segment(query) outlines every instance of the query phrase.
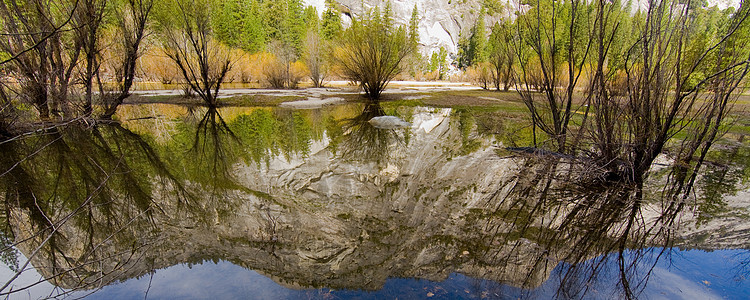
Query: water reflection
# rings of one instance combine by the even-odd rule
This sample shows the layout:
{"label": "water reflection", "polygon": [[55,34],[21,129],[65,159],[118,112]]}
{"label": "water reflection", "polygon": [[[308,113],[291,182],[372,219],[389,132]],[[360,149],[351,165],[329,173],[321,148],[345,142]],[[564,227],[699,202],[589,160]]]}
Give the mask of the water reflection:
{"label": "water reflection", "polygon": [[396,148],[405,144],[406,139],[405,134],[409,133],[408,131],[395,129],[378,129],[369,121],[374,118],[386,115],[385,112],[379,103],[366,103],[361,113],[355,117],[346,119],[341,121],[343,134],[338,141],[333,144],[337,147],[330,150],[338,154],[340,158],[348,161],[373,162],[380,165],[386,162],[390,156],[394,154]]}
{"label": "water reflection", "polygon": [[237,160],[237,153],[241,144],[238,138],[230,128],[219,113],[216,108],[208,108],[196,125],[186,121],[175,137],[175,142],[181,147],[185,147],[184,156],[179,150],[171,152],[179,155],[172,160],[175,166],[182,166],[187,180],[201,184],[203,188],[209,192],[213,201],[221,197],[220,193],[226,190],[239,187],[232,175],[232,164]]}
{"label": "water reflection", "polygon": [[[174,126],[173,138],[162,141],[156,131],[137,134],[120,125],[101,125],[91,129],[72,126],[2,145],[0,186],[3,190],[2,260],[18,272],[32,266],[51,283],[68,290],[95,290],[122,280],[151,277],[153,271],[176,265],[230,264],[253,270],[286,287],[381,291],[396,278],[417,278],[438,281],[462,276],[465,290],[476,284],[476,294],[528,296],[541,289],[552,289],[542,294],[566,298],[585,298],[603,275],[616,277],[618,289],[607,291],[626,298],[640,295],[654,267],[672,246],[695,245],[693,237],[725,223],[726,211],[738,211],[735,203],[715,204],[722,189],[710,186],[723,177],[742,181],[731,166],[709,171],[697,205],[670,205],[632,187],[587,179],[586,164],[559,157],[503,153],[495,136],[503,133],[482,131],[472,111],[443,109],[391,107],[386,104],[337,107],[314,111],[258,108],[234,114],[213,109],[196,110]],[[373,117],[392,113],[413,124],[406,129],[377,129],[367,122]],[[689,208],[702,211],[701,229],[680,230],[676,223]],[[723,247],[746,248],[739,226],[734,237],[723,237]],[[12,281],[1,292],[7,295],[35,283]],[[708,236],[700,244],[711,250],[714,239]],[[665,179],[653,175],[652,187]],[[27,266],[17,251],[29,258]]]}
{"label": "water reflection", "polygon": [[[3,200],[5,225],[2,232],[5,241],[12,240],[15,247],[31,259],[21,267],[11,262],[15,271],[22,271],[31,263],[42,275],[55,285],[67,288],[77,287],[90,288],[101,281],[107,282],[128,273],[135,263],[132,250],[149,244],[143,233],[153,231],[155,227],[154,216],[161,213],[163,208],[152,197],[169,186],[173,193],[161,196],[179,204],[183,195],[182,184],[175,178],[148,143],[141,137],[118,125],[110,125],[89,129],[73,126],[14,142],[0,145],[3,149],[2,168],[7,171],[0,183],[5,191]],[[13,249],[6,244],[2,252],[13,253]],[[5,254],[9,257],[17,257],[17,254]],[[3,292],[9,292],[5,285]]]}

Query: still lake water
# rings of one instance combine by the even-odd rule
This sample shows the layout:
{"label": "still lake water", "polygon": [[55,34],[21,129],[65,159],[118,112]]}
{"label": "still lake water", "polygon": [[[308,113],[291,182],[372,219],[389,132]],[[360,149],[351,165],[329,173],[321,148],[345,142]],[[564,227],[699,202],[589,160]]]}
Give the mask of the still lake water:
{"label": "still lake water", "polygon": [[[620,187],[571,185],[565,162],[506,151],[506,145],[528,145],[518,121],[501,112],[406,106],[386,102],[381,106],[346,104],[311,110],[272,108],[225,108],[214,110],[157,104],[122,107],[118,116],[123,125],[102,125],[92,130],[72,126],[0,145],[2,205],[0,285],[13,279],[1,292],[15,299],[58,297],[106,299],[240,298],[261,299],[376,299],[621,298],[630,294],[642,298],[739,299],[750,297],[750,236],[750,191],[746,183],[750,154],[746,143],[717,150],[696,187],[699,192],[677,210],[657,200],[666,168],[656,167],[643,201],[634,206]],[[412,125],[395,129],[377,129],[368,120],[384,114],[398,116]]]}

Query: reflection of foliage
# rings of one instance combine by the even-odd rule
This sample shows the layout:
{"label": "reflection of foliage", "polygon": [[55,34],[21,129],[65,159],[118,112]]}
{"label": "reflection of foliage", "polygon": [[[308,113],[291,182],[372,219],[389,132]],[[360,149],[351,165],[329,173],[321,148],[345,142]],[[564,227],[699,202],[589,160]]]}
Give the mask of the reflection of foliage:
{"label": "reflection of foliage", "polygon": [[520,145],[529,145],[533,144],[532,127],[528,124],[532,123],[524,116],[520,116],[506,108],[501,110],[483,111],[471,111],[476,120],[478,134],[483,135],[493,134],[498,142],[502,142],[503,145],[511,147],[517,147]]}
{"label": "reflection of foliage", "polygon": [[393,144],[403,140],[397,131],[392,129],[379,129],[375,127],[369,122],[372,118],[385,115],[385,113],[379,103],[367,103],[361,114],[351,119],[345,120],[343,126],[344,135],[340,137],[342,141],[337,141],[334,145],[338,145],[340,157],[348,160],[364,162],[375,162],[379,164],[383,163],[389,156]]}
{"label": "reflection of foliage", "polygon": [[[148,242],[147,234],[153,226],[151,219],[153,213],[162,209],[151,197],[159,189],[165,199],[176,196],[178,204],[186,194],[180,182],[176,181],[146,140],[118,125],[98,126],[90,129],[73,125],[62,129],[53,129],[48,134],[34,136],[1,145],[4,154],[0,162],[3,172],[0,185],[4,190],[3,210],[7,224],[28,223],[23,227],[10,230],[18,243],[12,246],[27,250],[29,261],[42,259],[47,265],[40,270],[56,284],[65,286],[71,283],[71,278],[86,278],[87,282],[106,281],[108,273],[128,263],[128,256],[118,258],[123,253],[103,253],[102,244],[127,245],[126,249],[145,246]],[[90,271],[97,262],[107,259],[123,259],[121,264]],[[75,226],[73,231],[59,230],[64,226]],[[18,270],[27,269],[28,261]],[[91,288],[82,283],[82,288]]]}
{"label": "reflection of foliage", "polygon": [[278,123],[271,111],[262,109],[254,111],[250,114],[241,115],[231,124],[245,148],[245,156],[248,163],[253,162],[258,163],[265,162],[267,166],[270,162],[270,158],[279,154],[280,147],[282,136]]}
{"label": "reflection of foliage", "polygon": [[712,158],[717,164],[708,164],[704,172],[702,179],[699,183],[700,198],[698,200],[698,224],[704,223],[725,213],[729,212],[728,204],[725,202],[724,197],[730,195],[734,195],[739,189],[742,183],[746,183],[750,175],[747,170],[750,170],[750,150],[746,147],[740,146],[729,149],[713,151]]}
{"label": "reflection of foliage", "polygon": [[286,159],[289,160],[293,154],[304,156],[308,155],[310,151],[310,147],[312,139],[312,133],[310,124],[299,111],[282,111],[283,117],[280,117],[280,127],[281,133],[285,136],[281,140],[281,146]]}
{"label": "reflection of foliage", "polygon": [[[650,269],[643,270],[642,265],[649,258],[657,260],[671,245],[672,225],[680,211],[678,207],[664,206],[656,219],[647,220],[642,216],[643,202],[639,189],[626,185],[581,186],[570,180],[586,170],[586,165],[572,165],[560,163],[554,159],[535,159],[526,160],[514,179],[508,182],[504,189],[510,190],[507,195],[495,200],[498,206],[493,215],[507,221],[512,228],[497,228],[496,238],[500,243],[510,236],[517,238],[516,248],[531,240],[546,250],[530,256],[532,268],[526,278],[528,285],[534,282],[535,271],[549,267],[547,263],[550,259],[563,261],[569,264],[562,275],[559,293],[571,298],[586,298],[588,283],[594,280],[601,269],[612,261],[616,261],[619,287],[624,298],[634,298],[645,286]],[[510,259],[507,254],[498,252],[498,259]],[[652,246],[662,246],[664,250],[653,250]]]}
{"label": "reflection of foliage", "polygon": [[459,155],[467,155],[477,151],[482,145],[481,139],[472,136],[472,132],[475,132],[476,121],[473,115],[465,110],[457,109],[454,115],[456,115],[458,119],[459,127],[461,134],[461,146],[460,150]]}
{"label": "reflection of foliage", "polygon": [[[128,220],[131,216],[114,216],[111,204],[116,197],[123,197],[139,209],[139,213],[151,207],[151,195],[154,189],[153,181],[156,176],[171,177],[171,175],[145,140],[118,125],[96,127],[90,130],[74,126],[16,144],[10,153],[18,153],[9,161],[20,161],[38,148],[38,153],[13,168],[8,165],[8,174],[15,182],[14,190],[17,195],[44,200],[45,205],[53,206],[59,204],[69,209],[75,209],[88,201],[98,206],[104,220],[110,217],[121,217]],[[107,185],[101,186],[105,180]]]}
{"label": "reflection of foliage", "polygon": [[[194,164],[184,167],[190,175],[186,178],[205,184],[212,183],[198,178],[208,173],[224,178],[225,187],[237,186],[231,183],[231,167],[241,159],[248,163],[265,164],[267,167],[271,160],[281,155],[288,160],[297,155],[304,157],[309,154],[312,141],[322,139],[325,122],[317,123],[310,120],[309,112],[287,110],[277,111],[265,109],[258,109],[246,114],[242,114],[227,123],[215,109],[209,109],[197,123],[187,121],[180,123],[173,144],[167,145],[166,151],[176,153],[175,165],[187,158]],[[186,153],[183,149],[190,149]],[[186,154],[190,157],[181,157]]]}
{"label": "reflection of foliage", "polygon": [[305,114],[310,112],[291,111],[287,110],[274,113],[270,110],[261,109],[240,116],[228,125],[233,129],[243,148],[241,155],[247,163],[264,163],[268,166],[270,160],[280,155],[289,160],[294,156],[298,155],[303,157],[309,155],[312,141],[322,139],[326,121],[312,121],[309,116]]}
{"label": "reflection of foliage", "polygon": [[3,214],[4,215],[0,215],[0,262],[8,266],[12,271],[16,272],[19,270],[18,257],[18,252],[13,246],[13,235],[8,222],[7,215]]}
{"label": "reflection of foliage", "polygon": [[[625,298],[636,295],[644,283],[637,274],[648,273],[648,253],[657,258],[664,254],[658,249],[651,253],[646,247],[669,246],[676,210],[667,207],[652,224],[640,211],[655,208],[631,186],[605,184],[582,186],[575,179],[583,174],[586,164],[560,162],[560,157],[519,159],[523,164],[513,178],[489,187],[467,179],[490,180],[508,177],[471,177],[483,171],[432,180],[435,170],[444,170],[443,165],[426,165],[409,176],[384,185],[387,189],[406,191],[397,198],[386,192],[372,199],[355,199],[343,205],[280,200],[281,209],[269,203],[273,195],[250,191],[230,177],[216,180],[214,171],[234,173],[233,166],[242,161],[259,164],[309,146],[324,126],[339,157],[369,163],[390,160],[402,131],[375,129],[366,121],[387,111],[401,116],[410,112],[386,107],[368,106],[355,118],[338,122],[335,117],[346,113],[324,115],[315,121],[315,113],[304,111],[274,113],[268,109],[257,109],[225,124],[218,112],[202,114],[191,124],[182,124],[173,143],[165,145],[159,156],[148,147],[151,142],[122,130],[100,127],[92,131],[69,128],[61,132],[0,145],[4,154],[0,161],[3,171],[46,144],[47,148],[0,177],[6,207],[24,218],[11,225],[38,233],[24,253],[50,235],[51,226],[73,210],[83,207],[60,233],[56,232],[37,261],[52,261],[56,266],[41,265],[38,269],[64,273],[72,263],[72,277],[76,284],[90,284],[89,278],[106,277],[130,278],[136,275],[125,270],[136,260],[166,264],[226,260],[302,286],[355,287],[378,288],[378,281],[351,280],[371,276],[374,270],[389,276],[416,276],[421,278],[462,268],[474,276],[511,281],[512,286],[538,287],[560,260],[567,263],[552,274],[560,281],[558,297],[587,298],[589,284],[603,274],[616,277]],[[457,154],[467,140],[483,141],[486,116],[465,112],[454,114],[452,127],[430,146],[449,142]],[[191,199],[186,211],[174,209],[176,200],[144,198],[144,208],[127,197],[175,195],[181,183],[195,189],[188,194],[199,196],[236,187],[241,190]],[[335,241],[324,246],[327,252],[340,246],[347,249],[327,257],[296,258],[302,247],[309,253],[312,240]],[[308,267],[294,264],[314,260],[314,269],[347,256],[340,271],[311,278]],[[340,233],[316,232],[317,219],[342,225]],[[287,142],[283,125],[298,129],[306,143]],[[119,270],[88,268],[80,264],[105,265],[114,261]],[[419,258],[426,248],[437,260],[425,262]],[[408,204],[395,210],[386,208],[406,198]],[[426,163],[443,159],[443,152],[435,151],[439,156],[427,157]],[[171,157],[168,172],[158,156]],[[261,203],[248,200],[242,192],[255,195]],[[135,184],[130,193],[119,181]],[[614,272],[599,273],[606,266],[614,266]],[[487,193],[490,187],[499,187],[498,194]],[[135,265],[138,272],[154,266]],[[215,160],[225,159],[218,168],[213,170]],[[294,223],[309,218],[316,221],[306,224]],[[66,161],[64,168],[56,161],[62,156]],[[68,144],[58,149],[57,138]],[[66,189],[89,189],[76,194]],[[226,249],[239,246],[241,254]],[[97,194],[99,190],[108,193],[103,199]],[[401,264],[413,258],[418,264]],[[37,208],[32,195],[41,200]],[[190,242],[193,249],[181,251]],[[30,184],[16,185],[17,179]],[[219,237],[206,240],[206,234]],[[94,164],[107,172],[96,171]],[[258,217],[246,212],[260,212]]]}
{"label": "reflection of foliage", "polygon": [[[239,145],[238,141],[234,135],[215,108],[209,108],[194,128],[185,123],[178,126],[178,132],[174,137],[177,147],[172,154],[172,162],[177,166],[181,166],[185,173],[186,179],[194,181],[207,188],[211,188],[215,190],[231,188],[236,186],[232,177],[231,168],[236,158]],[[177,149],[187,149],[181,152]]]}
{"label": "reflection of foliage", "polygon": [[330,141],[328,147],[335,156],[339,147],[340,142],[344,133],[343,129],[333,116],[329,116],[326,123],[326,132]]}

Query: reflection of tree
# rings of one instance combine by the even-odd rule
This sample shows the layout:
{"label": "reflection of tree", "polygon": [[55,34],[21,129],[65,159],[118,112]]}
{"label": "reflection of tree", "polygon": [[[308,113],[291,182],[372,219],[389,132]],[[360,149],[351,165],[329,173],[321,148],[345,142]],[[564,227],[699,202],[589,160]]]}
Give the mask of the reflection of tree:
{"label": "reflection of tree", "polygon": [[309,121],[300,111],[284,110],[274,112],[270,110],[261,109],[242,115],[229,124],[242,144],[243,150],[241,154],[247,164],[252,163],[269,165],[271,160],[282,154],[288,160],[297,155],[304,156],[309,155],[311,142],[315,139],[322,139],[322,130],[314,128],[317,123]]}
{"label": "reflection of tree", "polygon": [[265,164],[269,166],[271,158],[279,154],[280,146],[282,135],[278,122],[271,111],[262,109],[251,112],[252,113],[239,116],[232,124],[238,137],[242,142],[245,149],[244,156],[247,163]]}
{"label": "reflection of tree", "polygon": [[243,159],[247,162],[255,162],[268,161],[272,155],[276,155],[280,151],[287,151],[282,140],[284,136],[283,125],[266,111],[259,110],[252,114],[240,116],[233,123],[227,123],[216,108],[209,108],[198,122],[193,126],[188,122],[179,125],[178,134],[174,136],[174,143],[168,145],[167,150],[171,155],[171,162],[177,170],[182,170],[181,176],[189,183],[198,183],[192,195],[206,195],[205,199],[196,202],[197,206],[190,211],[190,216],[197,219],[201,225],[213,224],[222,220],[237,210],[238,201],[230,201],[241,191],[267,200],[271,199],[269,195],[252,189],[235,176],[236,172],[235,166]]}
{"label": "reflection of tree", "polygon": [[252,163],[269,165],[271,160],[282,154],[288,160],[297,155],[304,156],[309,154],[313,136],[310,122],[300,112],[284,110],[275,113],[269,110],[260,109],[240,116],[227,124],[217,109],[209,108],[196,124],[192,125],[188,122],[181,123],[174,139],[174,144],[169,145],[167,151],[174,152],[173,163],[185,169],[187,179],[214,189],[236,189],[241,187],[233,176],[233,166],[242,159],[248,164]]}
{"label": "reflection of tree", "polygon": [[[230,191],[250,193],[260,199],[261,215],[258,219],[266,231],[257,234],[263,235],[261,246],[274,250],[277,220],[267,206],[270,196],[240,186],[232,176],[232,166],[239,160],[242,145],[216,110],[211,109],[194,125],[182,124],[174,142],[156,152],[148,140],[116,124],[89,128],[70,126],[45,134],[0,144],[4,154],[0,160],[0,186],[3,190],[0,235],[2,260],[14,267],[17,248],[30,259],[17,270],[30,269],[30,263],[53,284],[74,290],[100,288],[114,280],[142,275],[144,265],[153,264],[160,256],[152,254],[166,239],[164,227],[190,228],[212,226],[227,214],[236,210],[241,201],[235,201],[240,194]],[[20,290],[12,277],[0,291],[0,295],[8,295],[13,284],[13,293]],[[192,263],[217,258],[200,254],[187,260]],[[169,157],[168,163],[162,161],[162,157]]]}
{"label": "reflection of tree", "polygon": [[293,155],[298,155],[307,156],[310,151],[310,147],[312,139],[312,133],[310,121],[307,121],[299,111],[283,110],[282,111],[278,111],[277,118],[280,128],[280,133],[284,136],[279,140],[281,141],[280,146],[285,157],[288,161]]}
{"label": "reflection of tree", "polygon": [[[153,214],[162,210],[152,197],[155,191],[171,191],[163,195],[174,197],[176,203],[181,203],[186,194],[184,189],[162,162],[159,156],[143,138],[117,125],[106,125],[88,129],[75,126],[52,130],[48,134],[31,137],[0,145],[4,154],[0,160],[4,171],[0,179],[0,185],[4,190],[3,212],[8,228],[6,235],[10,234],[15,242],[12,246],[22,249],[39,270],[56,285],[90,288],[89,284],[110,279],[110,272],[120,272],[138,258],[133,256],[133,249],[147,246],[149,242],[148,232],[154,227]],[[122,245],[120,253],[107,252],[102,249],[111,244]],[[12,278],[0,292],[7,294]],[[75,230],[60,230],[67,226],[74,226]],[[28,224],[18,228],[13,224]],[[28,262],[18,270],[28,268]]]}
{"label": "reflection of tree", "polygon": [[386,115],[379,103],[367,103],[364,108],[361,114],[353,118],[345,120],[342,127],[344,133],[340,138],[341,140],[334,143],[337,147],[336,151],[340,157],[346,160],[382,163],[387,160],[396,143],[403,143],[403,136],[400,135],[397,130],[389,129],[380,129],[375,127],[369,122],[372,118]]}
{"label": "reflection of tree", "polygon": [[456,109],[451,115],[451,121],[454,122],[454,126],[458,128],[461,137],[460,144],[455,146],[451,154],[454,156],[458,156],[467,155],[477,151],[483,146],[482,139],[477,136],[477,131],[475,128],[477,124],[477,120],[475,115],[473,112],[466,109]]}
{"label": "reflection of tree", "polygon": [[733,195],[739,190],[740,184],[746,182],[750,176],[750,149],[743,145],[720,151],[716,151],[711,159],[715,163],[708,164],[699,184],[700,195],[698,201],[698,223],[707,222],[726,213],[732,211],[723,197]]}
{"label": "reflection of tree", "polygon": [[[348,172],[331,171],[331,164],[350,164],[377,159],[384,162],[399,140],[398,131],[374,130],[370,134],[391,134],[373,138],[362,136],[371,116],[383,113],[377,106],[368,106],[362,115],[338,125],[329,117],[326,134],[339,143],[340,157],[356,161],[331,160],[328,164],[302,164],[299,174],[276,175],[285,170],[243,170],[249,179],[257,175],[271,177],[268,194],[253,192],[228,175],[241,160],[259,162],[287,151],[311,142],[280,142],[286,136],[282,127],[296,124],[303,137],[310,116],[299,112],[256,110],[225,125],[218,113],[199,114],[194,123],[181,125],[174,141],[160,147],[158,156],[149,146],[149,141],[124,130],[101,126],[91,130],[68,128],[59,132],[0,145],[6,155],[0,159],[5,173],[0,179],[6,214],[9,226],[5,236],[27,255],[41,244],[43,250],[32,259],[35,266],[62,287],[91,287],[93,280],[128,279],[174,264],[225,260],[260,272],[289,285],[376,290],[390,277],[423,278],[439,281],[456,272],[530,289],[540,286],[548,277],[559,281],[558,297],[587,298],[593,282],[598,289],[602,276],[616,275],[624,298],[638,295],[653,259],[664,255],[659,247],[670,247],[674,228],[670,223],[680,211],[654,202],[626,184],[615,185],[587,180],[586,164],[567,156],[520,158],[521,168],[509,178],[514,170],[504,166],[516,159],[504,159],[498,169],[493,157],[469,155],[446,160],[445,151],[404,151],[407,156],[418,152],[421,161],[411,174],[386,183],[365,182]],[[488,145],[475,130],[469,117],[429,133],[446,139],[416,139],[410,146],[420,149],[440,149],[447,141],[459,148],[466,136]],[[328,182],[352,184],[357,193],[331,192],[342,201],[326,201],[327,185],[308,184],[301,190],[287,183],[325,172]],[[663,209],[655,216],[644,214],[643,210]],[[167,165],[160,162],[159,157],[170,157]],[[17,186],[16,180],[32,183]],[[476,287],[479,296],[486,287]],[[371,146],[378,142],[384,149]],[[502,295],[513,292],[494,291]]]}
{"label": "reflection of tree", "polygon": [[189,179],[197,182],[213,190],[212,195],[223,189],[233,188],[237,185],[232,177],[232,166],[238,157],[239,142],[235,135],[215,108],[209,108],[195,127],[187,129],[191,137],[186,143],[187,149],[186,156],[175,162],[184,165]]}
{"label": "reflection of tree", "polygon": [[[510,222],[512,229],[510,233],[496,228],[496,239],[505,239],[510,235],[520,238],[513,247],[519,247],[531,240],[545,250],[531,257],[533,269],[550,267],[549,262],[563,261],[568,264],[561,275],[558,297],[584,298],[592,281],[596,280],[608,263],[616,263],[621,297],[634,298],[645,286],[651,269],[642,267],[644,263],[654,264],[671,246],[674,233],[674,221],[680,210],[675,206],[646,207],[639,189],[624,184],[600,185],[578,185],[574,179],[576,175],[587,171],[582,166],[563,163],[558,161],[535,158],[526,160],[516,177],[505,187],[510,192],[496,199],[497,208],[493,215]],[[657,217],[646,218],[643,213],[646,209],[651,210],[661,208]],[[533,283],[536,274],[533,270],[528,273],[527,284]],[[502,253],[495,253],[501,258],[510,259]]]}

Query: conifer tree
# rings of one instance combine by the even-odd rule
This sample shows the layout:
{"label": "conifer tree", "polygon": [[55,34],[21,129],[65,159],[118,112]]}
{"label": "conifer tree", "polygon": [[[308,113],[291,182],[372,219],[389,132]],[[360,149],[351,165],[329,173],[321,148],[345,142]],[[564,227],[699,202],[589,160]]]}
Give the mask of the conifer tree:
{"label": "conifer tree", "polygon": [[325,12],[323,13],[321,23],[321,37],[326,40],[332,40],[338,37],[343,30],[343,28],[339,11],[335,9],[332,5],[328,4]]}
{"label": "conifer tree", "polygon": [[416,52],[419,42],[419,17],[417,8],[417,4],[415,3],[411,16],[409,23],[408,34],[408,40],[410,45],[413,49],[414,52]]}

